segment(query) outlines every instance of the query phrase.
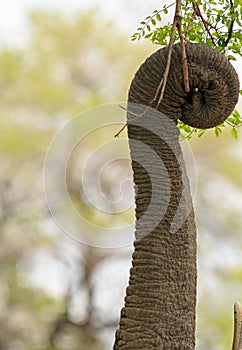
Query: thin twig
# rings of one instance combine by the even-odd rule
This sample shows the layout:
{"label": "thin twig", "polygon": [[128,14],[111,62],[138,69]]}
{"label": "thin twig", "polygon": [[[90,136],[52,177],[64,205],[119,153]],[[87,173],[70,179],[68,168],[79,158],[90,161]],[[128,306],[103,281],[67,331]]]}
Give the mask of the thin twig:
{"label": "thin twig", "polygon": [[141,116],[129,110],[121,105],[119,105],[119,107],[129,113],[135,117],[134,119],[137,119],[137,117]]}
{"label": "thin twig", "polygon": [[[135,32],[133,36],[132,34],[133,37],[136,34],[139,34],[140,36],[140,33],[144,32],[147,27],[153,18],[158,14],[162,13],[164,10],[163,8],[162,10],[155,12],[148,18],[147,19],[147,20],[141,29],[136,33]],[[170,5],[166,6],[166,10],[167,10],[175,4],[175,2],[171,3]]]}
{"label": "thin twig", "polygon": [[189,92],[190,91],[189,84],[189,77],[188,70],[187,57],[186,53],[185,40],[182,31],[181,20],[180,16],[177,20],[177,27],[180,39],[181,44],[181,48],[182,62],[183,72],[184,82],[185,92]]}
{"label": "thin twig", "polygon": [[[149,107],[148,105],[145,110],[141,114],[137,114],[124,107],[120,105],[119,106],[120,108],[124,110],[135,117],[129,119],[131,120],[128,121],[133,121],[140,118],[140,117],[144,116]],[[113,136],[115,137],[119,137],[120,133],[127,127],[128,123],[127,121],[121,129],[120,129],[118,133]]]}
{"label": "thin twig", "polygon": [[189,22],[187,29],[185,33],[185,43],[189,42],[188,41],[188,35],[191,28],[191,26],[195,18],[196,14],[196,12],[194,11]]}
{"label": "thin twig", "polygon": [[210,31],[209,26],[210,25],[204,18],[196,1],[194,1],[192,2],[194,10],[199,17],[201,18],[202,22],[204,25],[204,26],[212,41],[214,46],[216,47],[216,43],[213,36],[212,35]]}
{"label": "thin twig", "polygon": [[151,107],[158,97],[159,93],[163,83],[164,79],[164,77],[162,77],[162,78],[157,89],[156,90],[154,98],[150,101],[149,106]]}
{"label": "thin twig", "polygon": [[[228,36],[224,44],[225,46],[225,48],[228,44],[232,36],[233,32],[234,21],[232,18],[228,32]],[[233,0],[230,0],[231,15],[234,14],[234,5]]]}
{"label": "thin twig", "polygon": [[171,30],[170,39],[168,47],[168,51],[167,62],[163,78],[163,82],[161,91],[160,95],[156,108],[158,108],[158,107],[161,102],[163,98],[166,85],[169,72],[170,68],[172,52],[172,47],[174,43],[174,38],[175,30],[177,23],[177,19],[180,15],[181,9],[181,0],[177,0],[176,2],[176,6],[174,18]]}
{"label": "thin twig", "polygon": [[[123,126],[118,132],[118,133],[115,134],[114,137],[119,137],[120,133],[126,128],[128,123],[126,122]],[[130,111],[124,107],[120,105],[119,106],[120,108],[124,110],[129,112],[131,114],[136,116],[134,117],[138,116],[136,114]]]}
{"label": "thin twig", "polygon": [[114,136],[115,138],[118,137],[119,137],[120,133],[127,127],[128,123],[126,122],[123,126]]}

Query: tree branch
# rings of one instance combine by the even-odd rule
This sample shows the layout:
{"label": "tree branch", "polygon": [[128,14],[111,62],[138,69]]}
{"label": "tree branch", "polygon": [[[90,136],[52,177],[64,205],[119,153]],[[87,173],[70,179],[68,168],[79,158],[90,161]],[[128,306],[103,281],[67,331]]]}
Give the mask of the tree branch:
{"label": "tree branch", "polygon": [[180,16],[178,20],[177,18],[177,27],[180,39],[181,44],[181,48],[182,62],[183,72],[184,82],[185,92],[189,92],[190,91],[189,84],[189,79],[188,68],[186,52],[186,46],[185,48],[186,41],[183,35],[182,31],[181,20]]}
{"label": "tree branch", "polygon": [[204,18],[196,1],[194,1],[192,2],[194,10],[198,16],[203,21],[201,22],[205,25],[204,26],[212,41],[214,46],[216,47],[216,43],[213,36],[212,35],[209,29],[209,24]]}
{"label": "tree branch", "polygon": [[[232,36],[233,32],[234,21],[232,18],[228,32],[228,36],[226,40],[224,46],[225,44],[225,48],[227,46]],[[233,0],[230,0],[231,15],[234,14],[234,5]]]}
{"label": "tree branch", "polygon": [[189,90],[189,86],[188,71],[186,55],[185,50],[185,44],[184,39],[182,34],[181,21],[181,0],[177,0],[176,2],[176,6],[174,18],[171,31],[170,39],[168,47],[168,52],[167,63],[163,78],[157,90],[159,91],[162,84],[162,87],[159,99],[156,108],[158,107],[161,102],[163,98],[166,84],[170,68],[172,52],[172,47],[174,43],[174,39],[175,29],[177,27],[179,34],[181,42],[182,52],[182,59],[183,71],[184,79],[185,91],[188,92]]}
{"label": "tree branch", "polygon": [[187,43],[188,39],[188,35],[191,28],[191,27],[196,15],[196,11],[194,11],[189,22],[187,29],[185,33],[185,43]]}
{"label": "tree branch", "polygon": [[[183,37],[181,22],[181,0],[176,0],[176,5],[174,18],[172,26],[170,35],[170,39],[168,47],[168,51],[167,62],[164,74],[157,88],[153,99],[150,101],[148,106],[142,114],[138,115],[131,113],[134,117],[132,120],[136,119],[143,116],[146,112],[148,108],[153,106],[154,102],[156,101],[159,95],[159,99],[157,103],[155,108],[157,109],[161,102],[164,96],[164,93],[167,81],[170,68],[172,52],[172,49],[174,42],[175,29],[177,28],[179,34],[181,45],[182,64],[183,70],[184,83],[185,91],[188,92],[190,91],[189,84],[189,78],[187,60],[185,45],[187,40]],[[123,130],[124,130],[128,123],[124,123],[126,124],[119,130],[120,131],[113,136],[118,137]],[[119,106],[124,109],[126,108]],[[129,113],[131,111],[127,110]],[[195,18],[195,13],[194,16]]]}

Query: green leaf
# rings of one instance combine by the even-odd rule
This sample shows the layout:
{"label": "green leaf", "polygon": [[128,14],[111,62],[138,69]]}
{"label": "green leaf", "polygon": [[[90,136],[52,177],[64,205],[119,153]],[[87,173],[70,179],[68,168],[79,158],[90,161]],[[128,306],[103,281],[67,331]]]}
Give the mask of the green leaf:
{"label": "green leaf", "polygon": [[237,129],[233,127],[231,130],[231,134],[233,138],[237,139],[238,138],[238,134]]}
{"label": "green leaf", "polygon": [[200,132],[199,130],[198,136],[199,138],[202,137],[206,130],[201,130]]}
{"label": "green leaf", "polygon": [[221,128],[217,126],[217,127],[214,128],[215,133],[216,137],[219,137],[222,132]]}
{"label": "green leaf", "polygon": [[161,17],[159,13],[156,14],[156,19],[159,21],[161,21]]}
{"label": "green leaf", "polygon": [[239,111],[235,109],[233,112],[233,116],[236,118],[240,117],[240,115]]}
{"label": "green leaf", "polygon": [[228,117],[226,121],[231,122],[229,123],[234,123],[234,118],[235,117],[232,116]]}
{"label": "green leaf", "polygon": [[151,22],[154,26],[155,24],[156,26],[156,22],[154,18],[153,19],[152,17]]}
{"label": "green leaf", "polygon": [[242,5],[242,0],[235,0],[234,3],[234,7],[237,7],[238,5]]}
{"label": "green leaf", "polygon": [[227,56],[228,60],[231,60],[236,61],[237,59],[233,56],[231,55],[229,55]]}
{"label": "green leaf", "polygon": [[182,129],[188,133],[192,132],[191,131],[191,127],[185,124],[182,126]]}

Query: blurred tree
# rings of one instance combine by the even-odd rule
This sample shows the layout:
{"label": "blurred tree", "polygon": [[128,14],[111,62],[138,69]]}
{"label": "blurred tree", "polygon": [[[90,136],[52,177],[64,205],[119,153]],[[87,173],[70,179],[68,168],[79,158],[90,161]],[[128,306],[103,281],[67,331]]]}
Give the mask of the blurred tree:
{"label": "blurred tree", "polygon": [[[22,349],[26,350],[39,349],[81,350],[89,349],[98,350],[103,348],[105,330],[116,326],[117,321],[114,317],[107,320],[101,316],[100,306],[97,302],[97,296],[101,297],[95,281],[103,272],[101,265],[113,256],[114,252],[86,247],[73,242],[62,233],[53,223],[44,201],[42,178],[43,161],[51,139],[59,126],[82,110],[101,103],[122,100],[126,97],[126,83],[130,78],[136,64],[141,58],[146,56],[149,49],[131,45],[123,35],[116,30],[112,23],[107,23],[98,16],[97,10],[86,13],[79,13],[71,18],[63,14],[40,11],[31,13],[29,17],[30,23],[29,41],[23,49],[12,47],[0,47],[1,116],[0,121],[1,134],[0,145],[1,168],[0,173],[0,231],[1,237],[0,254],[1,258],[0,301],[0,349]],[[115,257],[122,262],[126,255],[126,251],[122,251]],[[78,192],[71,194],[76,201],[82,201]],[[128,52],[120,58],[120,52]]]}
{"label": "blurred tree", "polygon": [[242,258],[240,253],[242,248],[242,239],[240,234],[242,227],[241,215],[242,201],[242,192],[241,179],[238,175],[238,169],[242,169],[241,147],[242,139],[241,129],[239,132],[237,141],[231,138],[229,130],[224,131],[222,138],[217,138],[214,143],[214,133],[211,129],[203,138],[191,140],[192,147],[196,161],[198,174],[197,183],[197,191],[195,199],[197,211],[198,237],[198,266],[199,270],[198,289],[198,323],[197,328],[198,346],[223,350],[231,348],[233,328],[233,310],[232,306],[235,300],[241,300],[241,275]]}
{"label": "blurred tree", "polygon": [[[101,103],[126,99],[128,83],[140,62],[153,50],[152,46],[130,44],[124,36],[110,23],[105,23],[95,11],[78,14],[71,18],[62,14],[39,11],[30,14],[30,25],[29,40],[23,49],[0,47],[0,84],[1,88],[0,111],[0,158],[1,162],[0,177],[0,270],[0,350],[38,350],[75,350],[111,348],[113,334],[128,277],[126,273],[129,265],[127,250],[103,251],[79,245],[63,234],[53,222],[44,202],[42,179],[43,163],[49,144],[58,127],[81,110]],[[220,225],[211,238],[207,233],[210,219],[207,202],[210,188],[198,191],[204,196],[198,201],[200,216],[200,235],[203,239],[200,244],[200,268],[209,280],[200,290],[200,305],[199,322],[203,323],[201,338],[205,343],[204,348],[215,347],[220,350],[227,349],[231,335],[228,313],[234,298],[229,291],[234,290],[239,296],[241,273],[238,269],[240,262],[241,240],[240,201],[236,210],[230,206],[224,211],[216,210],[218,216],[221,211]],[[206,135],[204,140],[197,145],[195,139],[193,145],[199,172],[199,186],[203,186],[202,178],[207,176],[208,172],[225,176],[230,187],[231,196],[241,192],[241,174],[232,170],[241,168],[241,141],[228,140],[223,152],[214,152],[223,155],[216,163],[208,149],[217,145]],[[214,263],[217,257],[212,254],[212,247],[220,239],[222,252],[231,252],[227,241],[234,236],[239,245],[232,250],[237,262],[221,272]],[[213,318],[225,320],[219,324],[212,322],[214,328],[208,329],[208,300],[211,311],[213,302],[218,302]],[[69,188],[72,198],[82,204],[78,189],[73,188],[74,168],[70,168],[70,179]],[[217,291],[212,288],[214,282],[218,289],[227,288],[227,294],[223,293],[217,298]],[[121,173],[126,170],[125,165],[117,170]],[[210,181],[216,184],[218,175]],[[225,303],[229,307],[223,313]],[[217,147],[222,148],[218,141]]]}

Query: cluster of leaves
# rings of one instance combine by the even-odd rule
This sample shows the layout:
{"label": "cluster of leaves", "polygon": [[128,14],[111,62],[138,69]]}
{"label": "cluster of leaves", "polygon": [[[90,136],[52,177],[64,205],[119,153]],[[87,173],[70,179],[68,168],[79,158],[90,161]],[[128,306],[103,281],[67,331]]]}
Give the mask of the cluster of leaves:
{"label": "cluster of leaves", "polygon": [[[242,34],[240,29],[242,25],[242,0],[209,0],[205,1],[199,0],[195,1],[189,0],[182,0],[182,25],[183,33],[187,33],[188,40],[194,42],[204,43],[215,48],[226,55],[230,60],[236,60],[235,54],[242,56]],[[172,24],[170,21],[162,18],[162,14],[167,15],[167,19],[171,18],[170,14],[176,2],[167,5],[165,4],[161,10],[155,10],[141,22],[135,33],[131,36],[131,40],[139,40],[142,38],[150,39],[152,43],[164,46],[168,45],[170,36],[170,31]],[[194,11],[194,3],[199,8],[201,16],[197,15],[193,18]],[[179,36],[176,34],[174,42],[179,42]],[[165,23],[160,27],[161,22]],[[191,18],[193,19],[191,26]]]}
{"label": "cluster of leaves", "polygon": [[191,18],[194,12],[194,4],[195,2],[200,12],[200,17],[197,13],[188,32],[188,40],[201,43],[204,43],[209,46],[214,47],[219,51],[226,55],[231,60],[236,60],[236,55],[242,56],[242,34],[240,29],[242,24],[242,0],[209,0],[205,1],[197,0],[196,2],[189,0],[182,1],[183,21],[183,31],[186,32],[188,28]]}
{"label": "cluster of leaves", "polygon": [[[147,16],[144,20],[140,22],[140,26],[138,27],[136,32],[131,36],[131,41],[139,40],[142,38],[149,39],[154,43],[162,45],[167,45],[155,41],[153,36],[154,36],[157,30],[162,29],[156,26],[159,24],[162,20],[163,22],[161,15],[162,14],[168,15],[169,11],[169,9],[173,7],[175,4],[175,2],[169,5],[164,5],[162,9],[158,11],[159,10],[154,10],[151,15]],[[170,31],[166,31],[167,27],[168,26],[164,25],[162,27],[167,34],[169,40],[169,37]],[[170,29],[171,25],[169,22],[169,27]]]}
{"label": "cluster of leaves", "polygon": [[[182,0],[181,4],[182,14],[181,22],[183,32],[188,41],[202,43],[212,47],[224,54],[230,60],[235,61],[240,55],[242,58],[242,35],[241,31],[242,21],[242,0],[199,0],[195,1],[189,0]],[[143,38],[151,40],[155,44],[166,46],[169,44],[171,30],[173,18],[171,10],[174,12],[175,1],[171,4],[167,5],[165,4],[161,10],[154,10],[152,14],[144,19],[135,33],[132,35],[131,40],[139,40]],[[222,128],[227,124],[232,128],[231,133],[234,138],[237,138],[237,129],[242,123],[242,118],[236,109],[226,121],[226,122],[214,128],[215,135],[218,136],[222,133]],[[179,126],[183,138],[191,138],[192,134],[197,134],[199,138],[204,134],[205,130],[194,129],[179,121]],[[175,32],[174,43],[178,43],[180,39],[177,32]],[[164,13],[164,18],[161,17]]]}
{"label": "cluster of leaves", "polygon": [[[226,125],[227,123],[231,128],[231,136],[236,139],[238,138],[238,133],[237,128],[241,127],[242,125],[242,118],[239,112],[235,109],[227,120],[219,125],[213,128],[216,136],[217,137],[221,136],[222,130]],[[179,120],[178,122],[178,126],[181,132],[180,135],[180,139],[182,140],[187,139],[187,140],[191,139],[191,138],[193,134],[197,134],[198,137],[200,137],[204,134],[207,129],[203,129],[193,128]]]}

